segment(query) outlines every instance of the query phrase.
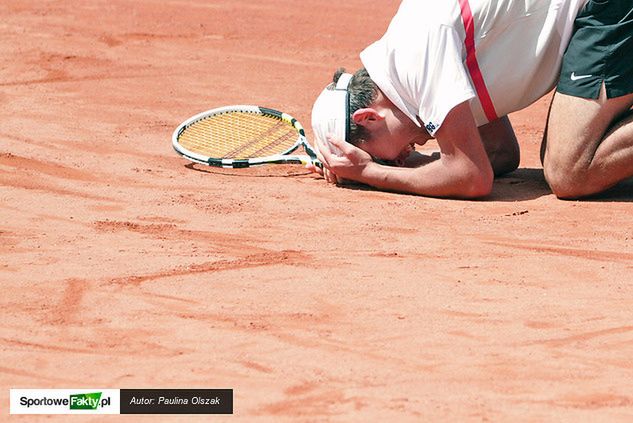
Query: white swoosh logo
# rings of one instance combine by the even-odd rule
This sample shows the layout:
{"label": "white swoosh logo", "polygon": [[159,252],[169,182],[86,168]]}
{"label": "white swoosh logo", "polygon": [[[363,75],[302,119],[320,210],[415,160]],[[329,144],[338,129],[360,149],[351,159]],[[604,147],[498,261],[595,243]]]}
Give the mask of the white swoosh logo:
{"label": "white swoosh logo", "polygon": [[582,79],[588,78],[594,76],[592,75],[575,75],[575,72],[572,72],[571,76],[571,80],[574,81],[576,81]]}

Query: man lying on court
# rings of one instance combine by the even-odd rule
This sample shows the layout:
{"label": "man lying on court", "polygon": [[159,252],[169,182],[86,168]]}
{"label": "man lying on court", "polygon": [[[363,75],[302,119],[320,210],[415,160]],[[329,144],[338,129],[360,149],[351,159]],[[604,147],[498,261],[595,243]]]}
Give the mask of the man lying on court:
{"label": "man lying on court", "polygon": [[[545,176],[553,191],[559,198],[576,198],[600,192],[633,175],[633,30],[633,2],[625,0],[404,0],[384,36],[361,53],[362,68],[353,75],[337,72],[332,83],[319,95],[312,112],[312,123],[325,178],[330,182],[345,179],[361,182],[381,189],[442,197],[473,198],[487,195],[491,190],[493,177],[515,170],[519,162],[519,147],[507,115],[529,105],[547,93],[558,83],[550,109],[541,154]],[[430,162],[418,154],[411,154],[413,144],[421,145],[431,138],[436,139],[440,149],[440,158]],[[406,164],[400,167],[386,166],[373,161],[371,157]]]}

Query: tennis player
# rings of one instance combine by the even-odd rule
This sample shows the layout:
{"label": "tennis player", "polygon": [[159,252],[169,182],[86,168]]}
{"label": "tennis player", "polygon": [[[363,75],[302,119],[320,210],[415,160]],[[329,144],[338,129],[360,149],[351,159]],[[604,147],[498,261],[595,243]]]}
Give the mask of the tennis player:
{"label": "tennis player", "polygon": [[[331,182],[347,179],[364,183],[380,189],[440,197],[471,198],[486,196],[491,190],[493,177],[516,169],[519,162],[518,144],[507,115],[528,106],[558,85],[550,109],[541,155],[546,179],[559,198],[577,198],[600,192],[633,175],[633,21],[633,2],[625,0],[404,0],[383,37],[365,49],[360,56],[364,67],[353,75],[338,71],[333,81],[318,97],[312,110],[312,125],[325,178]],[[431,138],[436,139],[440,149],[439,157],[434,161],[412,152],[414,144],[421,145]],[[402,166],[387,166],[371,159],[393,160]]]}

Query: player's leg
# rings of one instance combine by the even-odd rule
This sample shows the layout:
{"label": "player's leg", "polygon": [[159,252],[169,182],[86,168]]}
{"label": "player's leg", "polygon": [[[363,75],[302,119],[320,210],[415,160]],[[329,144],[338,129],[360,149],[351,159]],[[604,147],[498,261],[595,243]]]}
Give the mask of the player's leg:
{"label": "player's leg", "polygon": [[490,160],[495,176],[499,176],[513,171],[518,168],[520,160],[520,149],[512,126],[507,116],[504,116],[479,128],[479,132],[487,154]]}
{"label": "player's leg", "polygon": [[545,142],[544,161],[543,160],[545,176],[553,191],[559,198],[576,198],[598,193],[633,175],[633,117],[630,112],[630,108],[633,103],[633,94],[614,98],[608,99],[603,87],[599,98],[595,100],[580,98],[559,93],[555,93],[550,110]]}
{"label": "player's leg", "polygon": [[551,104],[542,151],[542,158],[546,178],[555,194],[562,198],[575,198],[598,193],[633,175],[633,124],[629,111],[633,103],[633,12],[633,5],[629,2],[590,0],[575,21],[575,30],[564,57],[559,84]]}

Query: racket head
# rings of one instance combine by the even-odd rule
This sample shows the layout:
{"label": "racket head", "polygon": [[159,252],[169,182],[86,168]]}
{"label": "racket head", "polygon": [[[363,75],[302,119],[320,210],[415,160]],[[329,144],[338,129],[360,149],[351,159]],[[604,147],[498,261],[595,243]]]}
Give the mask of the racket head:
{"label": "racket head", "polygon": [[[177,153],[192,161],[213,166],[228,167],[247,167],[255,165],[271,163],[307,163],[316,161],[316,154],[306,141],[305,132],[300,123],[290,115],[273,109],[250,105],[233,105],[213,109],[203,112],[188,119],[175,130],[172,136],[172,144]],[[303,146],[309,156],[288,156],[300,146]]]}

